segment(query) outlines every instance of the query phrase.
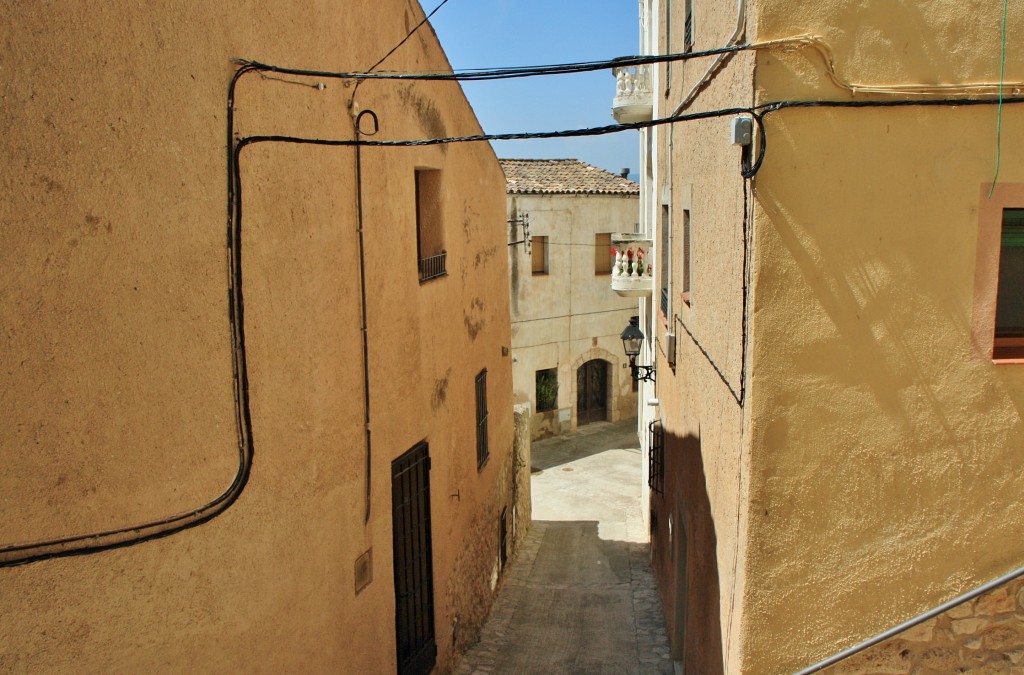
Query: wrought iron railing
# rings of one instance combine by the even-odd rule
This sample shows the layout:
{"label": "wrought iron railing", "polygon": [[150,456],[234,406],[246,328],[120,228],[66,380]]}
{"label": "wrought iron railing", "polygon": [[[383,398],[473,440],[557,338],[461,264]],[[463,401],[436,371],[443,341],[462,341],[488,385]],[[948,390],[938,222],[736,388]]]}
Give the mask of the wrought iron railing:
{"label": "wrought iron railing", "polygon": [[649,467],[648,484],[651,490],[659,494],[663,494],[664,488],[664,431],[660,421],[656,420],[649,423]]}
{"label": "wrought iron railing", "polygon": [[419,277],[421,282],[446,275],[446,252],[442,251],[440,254],[424,258],[419,259],[418,263],[419,267]]}

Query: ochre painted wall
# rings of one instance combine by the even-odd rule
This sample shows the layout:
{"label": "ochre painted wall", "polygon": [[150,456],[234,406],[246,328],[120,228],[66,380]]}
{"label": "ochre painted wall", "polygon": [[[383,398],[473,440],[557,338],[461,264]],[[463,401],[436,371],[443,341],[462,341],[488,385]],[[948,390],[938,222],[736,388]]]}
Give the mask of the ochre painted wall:
{"label": "ochre painted wall", "polygon": [[[671,247],[669,315],[662,313],[659,290],[653,299],[653,348],[657,382],[640,399],[666,429],[666,487],[664,496],[651,495],[651,518],[657,520],[653,549],[674,658],[683,662],[688,672],[738,672],[741,646],[739,632],[743,595],[743,565],[746,487],[745,412],[740,403],[743,381],[743,249],[744,193],[740,172],[741,150],[730,143],[728,116],[659,127],[656,132],[657,163],[654,176],[658,215],[654,230],[658,236],[657,247]],[[752,94],[752,55],[738,53],[683,113],[694,113],[750,104]],[[711,57],[673,64],[670,75],[662,65],[655,88],[656,118],[675,114],[713,62]],[[722,46],[736,30],[736,4],[699,2],[694,3],[693,37],[695,51]],[[684,2],[661,3],[656,6],[664,52],[683,52]],[[660,240],[663,207],[668,206],[672,241]],[[684,297],[684,260],[690,258],[690,289]],[[687,255],[683,224],[686,211],[690,221],[690,247]],[[678,546],[685,537],[688,565],[681,566]],[[668,517],[673,519],[673,542],[668,542]],[[645,404],[652,397],[660,402],[656,408]],[[667,333],[675,334],[674,353]],[[671,42],[666,48],[664,38],[670,32]],[[672,10],[670,31],[666,11]]]}
{"label": "ochre painted wall", "polygon": [[[994,365],[974,338],[972,317],[987,300],[975,294],[979,216],[996,169],[996,106],[785,110],[766,116],[767,156],[753,184],[756,200],[751,375],[750,497],[742,644],[746,673],[793,672],[1024,564],[1024,481],[1019,470],[1024,446],[1024,371],[1013,365]],[[926,10],[913,3],[826,3],[758,2],[757,39],[768,40],[806,33],[822,36],[834,51],[836,68],[847,80],[871,84],[999,81],[1001,3],[930,3]],[[790,53],[763,50],[757,56],[757,100],[855,100],[825,77],[819,56],[806,50]],[[1024,131],[1024,109],[1008,105],[1003,112],[1001,183],[1021,183],[1024,165],[1013,147]],[[1024,80],[1024,62],[1018,49],[1007,52],[1006,80]],[[1024,29],[1024,14],[1010,6],[1008,35],[1011,46]],[[874,95],[879,100],[908,97]]]}
{"label": "ochre painted wall", "polygon": [[[370,517],[364,524],[365,456],[355,150],[270,143],[250,146],[241,155],[245,324],[255,459],[249,481],[235,505],[203,525],[154,541],[97,553],[0,569],[0,671],[386,672],[395,670],[394,596],[391,557],[391,461],[421,440],[430,442],[436,627],[440,670],[471,640],[491,601],[498,557],[498,517],[513,500],[511,364],[501,347],[510,345],[504,221],[504,178],[486,144],[425,148],[367,149],[362,152],[372,449]],[[424,17],[417,2],[386,0],[371,7],[286,2],[140,8],[19,4],[8,7],[1,33],[0,130],[5,145],[0,206],[0,454],[0,548],[133,525],[196,508],[225,491],[238,465],[226,264],[226,98],[236,56],[299,69],[356,70],[370,67]],[[252,73],[240,80],[234,103],[237,134],[283,134],[316,138],[352,138],[351,82]],[[359,86],[356,106],[376,110],[384,139],[479,133],[479,126],[456,85],[369,83]],[[416,265],[414,171],[418,168],[440,168],[449,275],[420,285]],[[387,67],[414,70],[448,67],[428,26],[390,58]],[[477,470],[473,377],[488,370],[490,461]],[[373,583],[355,594],[355,558],[373,549]]]}

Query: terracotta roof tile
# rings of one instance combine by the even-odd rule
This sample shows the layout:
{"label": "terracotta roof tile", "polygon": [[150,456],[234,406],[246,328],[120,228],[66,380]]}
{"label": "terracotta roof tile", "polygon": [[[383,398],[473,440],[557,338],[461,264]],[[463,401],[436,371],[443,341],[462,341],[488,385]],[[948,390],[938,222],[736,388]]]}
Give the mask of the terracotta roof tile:
{"label": "terracotta roof tile", "polygon": [[613,194],[635,195],[639,194],[639,185],[633,181],[611,172],[575,159],[499,159],[507,180],[507,193],[512,194]]}

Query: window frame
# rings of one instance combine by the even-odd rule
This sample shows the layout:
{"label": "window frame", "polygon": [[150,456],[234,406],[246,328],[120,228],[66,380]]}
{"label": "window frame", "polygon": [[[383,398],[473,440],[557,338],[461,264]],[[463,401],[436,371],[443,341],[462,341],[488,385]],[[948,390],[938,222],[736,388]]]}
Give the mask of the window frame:
{"label": "window frame", "polygon": [[475,378],[476,418],[477,462],[478,470],[483,468],[489,459],[488,428],[487,389],[487,369],[483,368]]}
{"label": "window frame", "polygon": [[[610,276],[613,268],[612,257],[612,233],[595,233],[595,276]],[[606,238],[606,241],[600,238]]]}
{"label": "window frame", "polygon": [[[531,238],[531,274],[534,276],[542,276],[550,274],[549,259],[550,261],[550,243],[548,235],[533,235]],[[538,239],[541,252],[541,269],[538,269],[537,261],[538,259]]]}
{"label": "window frame", "polygon": [[443,221],[442,184],[443,177],[440,169],[417,167],[414,172],[414,187],[417,265],[419,281],[421,284],[447,275],[444,225]]}
{"label": "window frame", "polygon": [[660,302],[659,306],[663,319],[667,321],[671,317],[672,305],[672,251],[671,246],[672,238],[671,215],[671,205],[663,202],[661,206],[661,221],[659,225],[659,237],[657,243],[659,250],[659,267],[658,271],[660,282]]}
{"label": "window frame", "polygon": [[[1024,207],[1004,207],[1002,210],[1001,235],[996,297],[994,339],[997,348],[1001,346],[1017,346],[1024,347],[1024,307],[1017,307],[1016,316],[1012,317],[1016,325],[1004,328],[1000,327],[1001,319],[1005,321],[1007,312],[1005,306],[1002,302],[1008,292],[1004,287],[1004,281],[1010,281],[1009,277],[1012,272],[1004,263],[1008,248],[1021,250],[1016,252],[1018,256],[1024,253]],[[1008,225],[1018,232],[1014,233],[1008,233],[1007,212],[1017,212],[1021,222]],[[1020,290],[1024,288],[1024,284],[1019,284],[1013,287],[1020,295]],[[1019,270],[1017,276],[1024,276]],[[1002,304],[1005,311],[999,311]],[[1020,304],[1019,297],[1016,304]]]}
{"label": "window frame", "polygon": [[[535,390],[536,412],[546,412],[558,409],[558,373],[557,368],[548,368],[535,371]],[[553,377],[555,390],[551,407],[541,407],[540,384],[540,379],[545,376]]]}
{"label": "window frame", "polygon": [[989,359],[996,364],[1024,364],[1024,337],[1006,336],[997,335],[996,324],[998,291],[1003,232],[1003,210],[1024,208],[1024,183],[998,183],[989,199],[990,183],[980,185],[978,209],[978,234],[977,238],[974,292],[971,325],[974,346],[979,357]]}

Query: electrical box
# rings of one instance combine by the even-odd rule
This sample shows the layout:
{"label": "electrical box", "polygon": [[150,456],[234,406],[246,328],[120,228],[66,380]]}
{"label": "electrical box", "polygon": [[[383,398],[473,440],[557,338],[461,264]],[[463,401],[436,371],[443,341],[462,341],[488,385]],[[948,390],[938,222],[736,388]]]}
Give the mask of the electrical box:
{"label": "electrical box", "polygon": [[753,120],[748,117],[737,116],[731,120],[731,143],[735,145],[749,145],[752,140],[752,134]]}

